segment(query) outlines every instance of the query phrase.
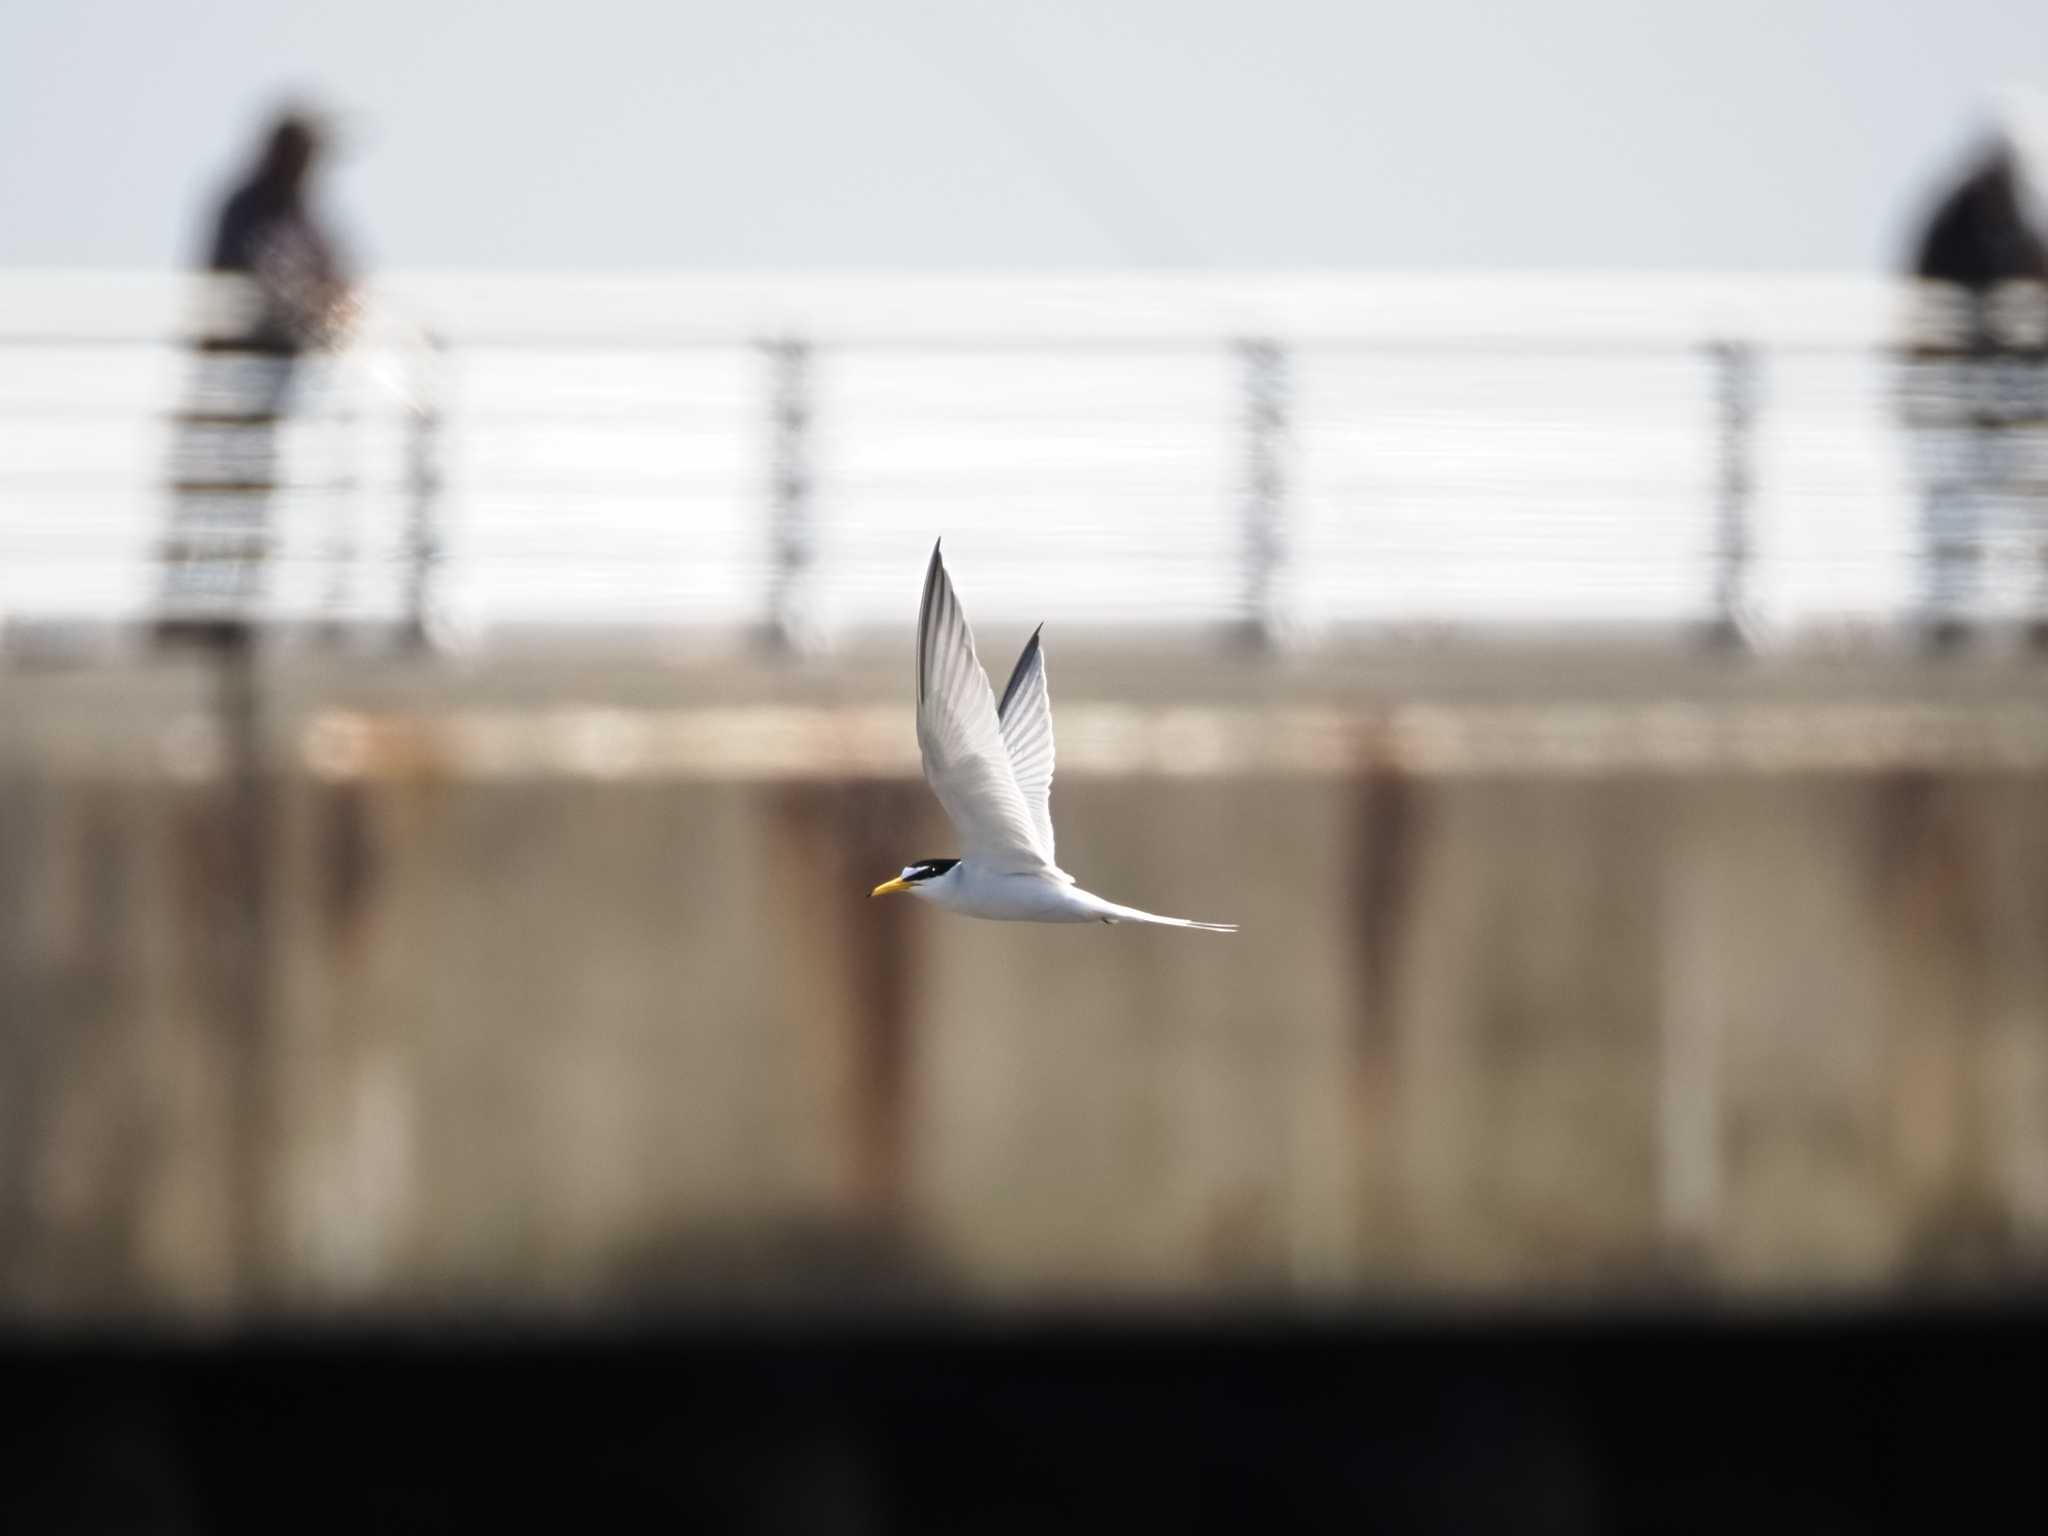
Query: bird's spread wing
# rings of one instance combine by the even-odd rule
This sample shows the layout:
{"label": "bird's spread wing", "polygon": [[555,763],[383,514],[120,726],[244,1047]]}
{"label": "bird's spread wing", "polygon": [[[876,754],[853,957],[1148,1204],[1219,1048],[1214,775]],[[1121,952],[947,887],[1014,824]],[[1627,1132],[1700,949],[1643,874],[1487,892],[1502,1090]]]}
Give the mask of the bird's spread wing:
{"label": "bird's spread wing", "polygon": [[1049,793],[1054,771],[1055,752],[1047,676],[1039,630],[1034,632],[1012,672],[997,708],[999,726],[1012,771],[1029,813],[1038,843],[1051,860],[1056,842],[1049,807]]}
{"label": "bird's spread wing", "polygon": [[1042,845],[1007,751],[990,687],[975,651],[972,636],[935,544],[923,590],[917,633],[917,729],[925,776],[960,835],[965,858],[994,872],[1043,873],[1054,868],[1049,836]]}

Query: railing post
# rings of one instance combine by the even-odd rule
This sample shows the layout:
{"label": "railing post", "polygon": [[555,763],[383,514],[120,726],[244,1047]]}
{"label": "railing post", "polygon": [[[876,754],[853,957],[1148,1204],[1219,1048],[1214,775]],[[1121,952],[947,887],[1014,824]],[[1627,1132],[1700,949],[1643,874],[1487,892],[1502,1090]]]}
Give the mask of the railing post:
{"label": "railing post", "polygon": [[334,403],[327,420],[329,445],[336,462],[324,558],[326,583],[317,601],[316,631],[326,645],[337,645],[345,635],[360,533],[360,522],[366,484],[364,471],[365,433],[369,414],[358,372],[331,361],[323,369]]}
{"label": "railing post", "polygon": [[1249,337],[1234,344],[1244,397],[1245,463],[1241,507],[1241,634],[1254,649],[1271,649],[1277,644],[1281,628],[1276,590],[1278,571],[1285,553],[1286,480],[1283,445],[1288,428],[1291,386],[1286,352],[1276,340]]}
{"label": "railing post", "polygon": [[816,560],[809,441],[811,418],[811,345],[802,339],[786,338],[765,343],[771,366],[771,564],[768,600],[768,636],[770,645],[787,652],[801,652],[810,648],[809,573]]}
{"label": "railing post", "polygon": [[445,343],[437,333],[427,333],[415,358],[406,455],[407,519],[405,534],[406,581],[403,640],[408,649],[420,650],[431,644],[434,631],[432,582],[442,556],[438,510],[443,481],[442,464],[443,391],[445,380]]}
{"label": "railing post", "polygon": [[1752,442],[1757,390],[1757,365],[1754,346],[1747,342],[1727,340],[1711,343],[1708,349],[1715,375],[1718,449],[1714,550],[1714,612],[1709,631],[1710,643],[1731,647],[1743,644],[1748,606],[1746,587],[1751,554]]}

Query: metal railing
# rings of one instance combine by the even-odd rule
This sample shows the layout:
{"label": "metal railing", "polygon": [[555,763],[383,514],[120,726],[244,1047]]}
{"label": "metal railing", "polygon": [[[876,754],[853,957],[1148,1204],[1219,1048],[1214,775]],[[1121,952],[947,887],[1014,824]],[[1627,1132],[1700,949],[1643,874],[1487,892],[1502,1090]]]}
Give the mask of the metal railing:
{"label": "metal railing", "polygon": [[[349,351],[299,363],[290,400],[200,377],[190,329],[159,305],[159,323],[0,327],[0,617],[157,621],[186,606],[230,620],[390,625],[420,643],[466,625],[537,622],[750,625],[778,644],[808,651],[850,626],[899,619],[906,579],[935,533],[962,535],[985,555],[976,609],[1023,616],[1035,603],[1095,623],[1177,622],[1231,629],[1259,645],[1287,644],[1320,625],[1631,619],[1687,624],[1723,641],[1819,616],[1885,623],[1923,614],[2038,620],[2048,609],[2048,361],[2026,337],[1997,356],[1862,325],[1690,334],[1685,307],[1645,298],[1625,321],[1527,302],[1516,325],[1407,319],[1363,328],[1330,293],[1271,328],[1201,331],[1147,314],[1142,285],[1114,289],[1084,318],[1032,316],[1032,284],[1001,291],[896,329],[843,294],[801,329],[677,325],[663,294],[710,306],[686,281],[576,323],[574,299],[528,282],[545,322],[518,329],[459,313],[450,325],[371,326]],[[186,462],[208,437],[241,440],[255,468],[224,474]]]}

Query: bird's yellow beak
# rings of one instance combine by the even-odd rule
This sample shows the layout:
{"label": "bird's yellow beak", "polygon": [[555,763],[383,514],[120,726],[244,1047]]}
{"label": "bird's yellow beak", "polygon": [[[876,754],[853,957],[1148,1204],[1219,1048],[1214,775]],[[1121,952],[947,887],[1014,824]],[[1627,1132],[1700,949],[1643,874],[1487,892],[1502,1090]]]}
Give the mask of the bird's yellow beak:
{"label": "bird's yellow beak", "polygon": [[911,888],[910,883],[900,878],[893,878],[876,886],[870,893],[871,898],[907,890]]}

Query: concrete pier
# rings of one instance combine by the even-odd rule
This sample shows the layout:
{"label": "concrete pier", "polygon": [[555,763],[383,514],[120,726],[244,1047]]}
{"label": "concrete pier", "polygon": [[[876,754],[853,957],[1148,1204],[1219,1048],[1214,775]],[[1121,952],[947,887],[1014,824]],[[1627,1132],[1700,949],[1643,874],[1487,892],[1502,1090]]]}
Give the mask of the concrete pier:
{"label": "concrete pier", "polygon": [[[2038,1279],[2048,1235],[2048,689],[2025,659],[1726,658],[1663,650],[1376,651],[1293,659],[1106,647],[1081,636],[1051,656],[1062,758],[1053,796],[1062,860],[1087,886],[1136,905],[1243,924],[1238,936],[977,924],[864,892],[909,859],[951,851],[949,829],[917,775],[902,647],[879,643],[825,663],[617,650],[384,663],[273,649],[256,660],[256,778],[239,777],[209,671],[196,657],[11,669],[0,681],[0,1307],[18,1319],[433,1312],[449,1306],[585,1315],[696,1304],[1281,1300],[1865,1295]],[[231,923],[248,880],[265,892],[255,957]]]}

